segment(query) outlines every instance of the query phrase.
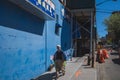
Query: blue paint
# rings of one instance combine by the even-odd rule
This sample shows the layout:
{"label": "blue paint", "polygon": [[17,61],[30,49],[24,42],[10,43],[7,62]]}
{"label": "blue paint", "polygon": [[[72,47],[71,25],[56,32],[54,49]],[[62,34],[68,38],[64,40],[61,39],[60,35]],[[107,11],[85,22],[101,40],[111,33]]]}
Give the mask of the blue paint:
{"label": "blue paint", "polygon": [[71,27],[70,23],[66,20],[64,19],[62,28],[61,37],[61,44],[62,42],[61,46],[62,44],[62,49],[65,51],[71,48],[71,34],[70,36],[71,32]]}
{"label": "blue paint", "polygon": [[[46,71],[50,64],[51,64],[50,57],[50,56],[54,54],[56,50],[56,46],[57,44],[61,44],[63,46],[62,49],[65,50],[69,49],[70,47],[70,31],[71,31],[70,27],[70,23],[65,20],[66,19],[63,20],[60,16],[61,16],[61,12],[60,10],[61,5],[59,1],[57,0],[53,0],[56,6],[57,4],[55,12],[60,17],[58,18],[58,22],[62,27],[59,29],[60,35],[56,35],[55,32],[55,27],[56,21],[52,20],[51,21],[47,21],[43,20],[19,7],[6,0],[1,0],[3,1],[0,1],[0,45],[0,80],[29,80],[33,78],[35,78],[39,76]],[[67,44],[66,45],[66,46],[63,45]]]}

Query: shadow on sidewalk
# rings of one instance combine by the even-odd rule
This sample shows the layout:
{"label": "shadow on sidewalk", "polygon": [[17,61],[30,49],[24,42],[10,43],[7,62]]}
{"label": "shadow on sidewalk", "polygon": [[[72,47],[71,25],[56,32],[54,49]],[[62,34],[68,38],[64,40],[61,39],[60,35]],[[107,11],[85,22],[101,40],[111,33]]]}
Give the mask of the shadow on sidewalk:
{"label": "shadow on sidewalk", "polygon": [[118,58],[114,59],[111,60],[116,64],[119,64],[120,66],[120,59]]}
{"label": "shadow on sidewalk", "polygon": [[56,80],[55,72],[51,73],[47,73],[42,75],[35,79],[32,80]]}
{"label": "shadow on sidewalk", "polygon": [[84,69],[88,69],[93,68],[89,65],[85,64],[81,66],[85,67],[84,68]]}

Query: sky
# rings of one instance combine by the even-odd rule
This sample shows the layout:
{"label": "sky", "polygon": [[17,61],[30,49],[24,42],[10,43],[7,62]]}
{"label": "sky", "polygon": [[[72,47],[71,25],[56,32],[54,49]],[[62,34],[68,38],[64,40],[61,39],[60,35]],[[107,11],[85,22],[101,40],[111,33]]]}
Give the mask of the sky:
{"label": "sky", "polygon": [[[106,29],[105,31],[106,28],[103,22],[104,22],[104,20],[108,18],[109,16],[110,18],[111,12],[116,11],[118,11],[119,10],[120,12],[120,0],[114,1],[110,0],[96,0],[96,22],[97,30],[99,38],[100,37],[104,37],[107,33]],[[105,3],[103,3],[99,5],[97,5],[98,4],[102,2],[103,2]],[[107,1],[105,2],[103,1]]]}

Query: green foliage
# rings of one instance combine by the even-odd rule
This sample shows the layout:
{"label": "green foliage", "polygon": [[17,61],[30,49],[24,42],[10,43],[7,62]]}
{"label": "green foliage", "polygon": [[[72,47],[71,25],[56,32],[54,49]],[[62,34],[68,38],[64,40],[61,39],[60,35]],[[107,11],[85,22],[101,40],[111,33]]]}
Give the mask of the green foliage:
{"label": "green foliage", "polygon": [[117,14],[112,14],[107,20],[106,18],[104,22],[107,27],[108,31],[120,31],[120,13],[115,13]]}
{"label": "green foliage", "polygon": [[108,32],[114,33],[115,37],[115,40],[120,40],[120,13],[116,13],[112,14],[109,18],[104,20],[104,24],[105,24]]}
{"label": "green foliage", "polygon": [[112,44],[112,40],[110,39],[108,39],[107,42],[107,44]]}

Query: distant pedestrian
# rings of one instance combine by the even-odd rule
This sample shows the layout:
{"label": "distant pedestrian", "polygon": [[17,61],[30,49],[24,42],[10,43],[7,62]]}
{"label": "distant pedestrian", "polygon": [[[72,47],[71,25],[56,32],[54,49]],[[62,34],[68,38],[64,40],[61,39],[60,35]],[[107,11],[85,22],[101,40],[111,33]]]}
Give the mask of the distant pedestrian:
{"label": "distant pedestrian", "polygon": [[120,58],[120,44],[118,48],[119,60]]}
{"label": "distant pedestrian", "polygon": [[61,70],[64,76],[65,72],[65,65],[66,57],[64,53],[61,49],[61,47],[62,46],[58,45],[56,46],[57,50],[54,55],[54,59],[53,57],[54,60],[56,72],[56,76],[58,79],[58,72],[59,74]]}
{"label": "distant pedestrian", "polygon": [[97,54],[96,61],[101,62],[102,54],[102,49],[101,51],[102,48],[102,44],[101,46],[100,41],[97,45]]}
{"label": "distant pedestrian", "polygon": [[100,63],[105,63],[105,58],[102,48],[100,51]]}
{"label": "distant pedestrian", "polygon": [[100,49],[97,49],[97,53],[96,60],[98,62],[100,62]]}
{"label": "distant pedestrian", "polygon": [[120,39],[118,42],[118,48],[119,60],[120,58]]}
{"label": "distant pedestrian", "polygon": [[105,48],[103,49],[102,50],[102,54],[103,54],[105,59],[108,59],[109,57],[108,52]]}
{"label": "distant pedestrian", "polygon": [[97,54],[97,61],[100,63],[105,63],[105,58],[109,58],[109,54],[108,56],[106,49],[105,50],[101,44],[101,47],[98,49]]}

